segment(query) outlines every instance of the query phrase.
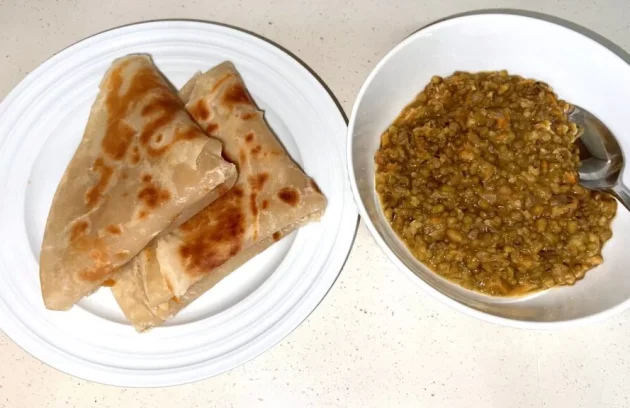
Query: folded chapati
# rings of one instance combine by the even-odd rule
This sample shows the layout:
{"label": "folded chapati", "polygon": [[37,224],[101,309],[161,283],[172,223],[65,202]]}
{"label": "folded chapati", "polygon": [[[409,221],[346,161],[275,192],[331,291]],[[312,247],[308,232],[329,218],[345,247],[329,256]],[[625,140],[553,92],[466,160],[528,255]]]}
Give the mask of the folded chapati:
{"label": "folded chapati", "polygon": [[171,231],[231,188],[236,180],[236,167],[221,158],[222,146],[220,142],[207,136],[190,117],[180,99],[154,65],[149,57],[144,55],[131,55],[115,61],[105,75],[100,85],[100,91],[92,108],[82,140],[64,174],[55,194],[45,230],[40,261],[41,288],[46,308],[64,311],[110,279],[118,268],[130,260],[160,233]]}
{"label": "folded chapati", "polygon": [[196,76],[182,89],[181,96],[194,119],[210,134],[224,143],[224,156],[237,165],[239,170],[238,180],[230,191],[171,233],[156,240],[130,263],[112,288],[114,294],[125,315],[137,330],[144,330],[162,323],[216,284],[227,275],[289,233],[305,224],[320,218],[326,208],[326,200],[312,180],[293,162],[264,121],[263,114],[257,109],[248,93],[240,76],[231,63],[226,62],[200,76]]}

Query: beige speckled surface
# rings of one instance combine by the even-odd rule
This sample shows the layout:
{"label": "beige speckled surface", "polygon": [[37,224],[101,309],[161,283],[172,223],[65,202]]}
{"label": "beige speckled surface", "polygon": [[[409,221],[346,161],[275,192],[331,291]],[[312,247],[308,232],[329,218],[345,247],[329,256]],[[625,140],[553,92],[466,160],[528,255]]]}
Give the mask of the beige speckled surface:
{"label": "beige speckled surface", "polygon": [[[558,332],[530,332],[493,326],[461,315],[425,295],[398,273],[377,247],[362,225],[349,261],[331,293],[303,325],[270,352],[226,374],[190,385],[163,389],[123,389],[94,384],[65,375],[35,360],[0,333],[0,407],[272,407],[384,407],[388,406],[479,407],[630,407],[630,316],[628,312],[603,324]],[[84,1],[52,0],[30,1],[0,0],[0,98],[49,55],[88,35],[121,24],[150,19],[184,17],[220,21],[255,31],[290,49],[321,75],[348,112],[363,80],[381,56],[406,35],[430,21],[458,12],[499,6],[535,10],[568,19],[589,28],[630,50],[629,0],[483,1],[428,0],[422,1],[358,1],[342,6],[336,0],[263,2],[250,0],[217,1],[143,0]]]}

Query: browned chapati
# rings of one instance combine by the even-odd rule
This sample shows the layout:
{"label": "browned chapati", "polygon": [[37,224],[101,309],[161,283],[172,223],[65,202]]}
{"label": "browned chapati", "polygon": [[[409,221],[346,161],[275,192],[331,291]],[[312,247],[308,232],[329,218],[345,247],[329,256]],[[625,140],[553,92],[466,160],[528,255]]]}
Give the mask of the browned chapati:
{"label": "browned chapati", "polygon": [[326,208],[326,200],[312,180],[293,162],[264,121],[263,115],[254,104],[239,74],[231,63],[225,62],[204,74],[193,78],[183,89],[181,95],[189,112],[206,131],[223,142],[225,156],[239,167],[238,181],[230,191],[173,232],[156,240],[132,262],[112,288],[114,295],[127,317],[139,331],[161,324],[240,266],[295,229],[320,218]]}
{"label": "browned chapati", "polygon": [[146,55],[133,55],[115,60],[100,84],[100,91],[92,108],[83,138],[64,174],[56,192],[49,215],[43,242],[40,263],[41,288],[45,304],[50,309],[65,310],[110,279],[117,269],[129,261],[160,233],[171,231],[231,188],[236,180],[236,167],[221,158],[221,142],[208,137],[188,115],[182,102]]}

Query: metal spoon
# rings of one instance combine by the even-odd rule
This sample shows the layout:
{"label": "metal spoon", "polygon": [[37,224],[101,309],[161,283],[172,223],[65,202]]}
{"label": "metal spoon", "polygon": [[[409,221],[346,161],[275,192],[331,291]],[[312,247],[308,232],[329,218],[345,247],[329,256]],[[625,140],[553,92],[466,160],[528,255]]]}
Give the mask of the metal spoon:
{"label": "metal spoon", "polygon": [[581,131],[576,143],[580,150],[581,165],[579,170],[580,184],[586,188],[608,192],[614,196],[630,211],[630,189],[622,184],[619,176],[624,164],[623,154],[616,139],[612,133],[599,119],[583,108],[574,105],[572,110],[568,112],[569,119],[577,124]]}

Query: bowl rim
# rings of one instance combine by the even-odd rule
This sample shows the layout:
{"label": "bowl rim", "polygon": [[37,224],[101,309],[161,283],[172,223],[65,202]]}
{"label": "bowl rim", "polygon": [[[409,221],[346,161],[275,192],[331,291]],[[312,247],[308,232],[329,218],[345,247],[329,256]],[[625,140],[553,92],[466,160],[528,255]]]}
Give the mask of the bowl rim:
{"label": "bowl rim", "polygon": [[489,18],[502,18],[533,21],[544,24],[552,25],[563,30],[569,31],[598,46],[605,52],[609,52],[626,64],[626,61],[606,46],[584,34],[566,26],[546,19],[522,14],[503,12],[486,12],[458,14],[434,21],[415,31],[397,44],[382,57],[364,81],[354,102],[348,124],[346,153],[347,157],[347,163],[352,193],[362,219],[376,242],[399,271],[418,286],[426,293],[454,309],[467,315],[490,323],[510,327],[524,329],[550,330],[571,328],[602,321],[619,314],[630,307],[630,298],[611,308],[586,316],[572,319],[557,321],[544,321],[540,322],[508,318],[499,316],[478,310],[457,301],[435,289],[412,271],[397,257],[378,232],[369,216],[359,193],[353,163],[353,136],[358,108],[363,99],[364,95],[376,76],[390,59],[409,44],[430,31],[457,23],[462,20],[483,20]]}

